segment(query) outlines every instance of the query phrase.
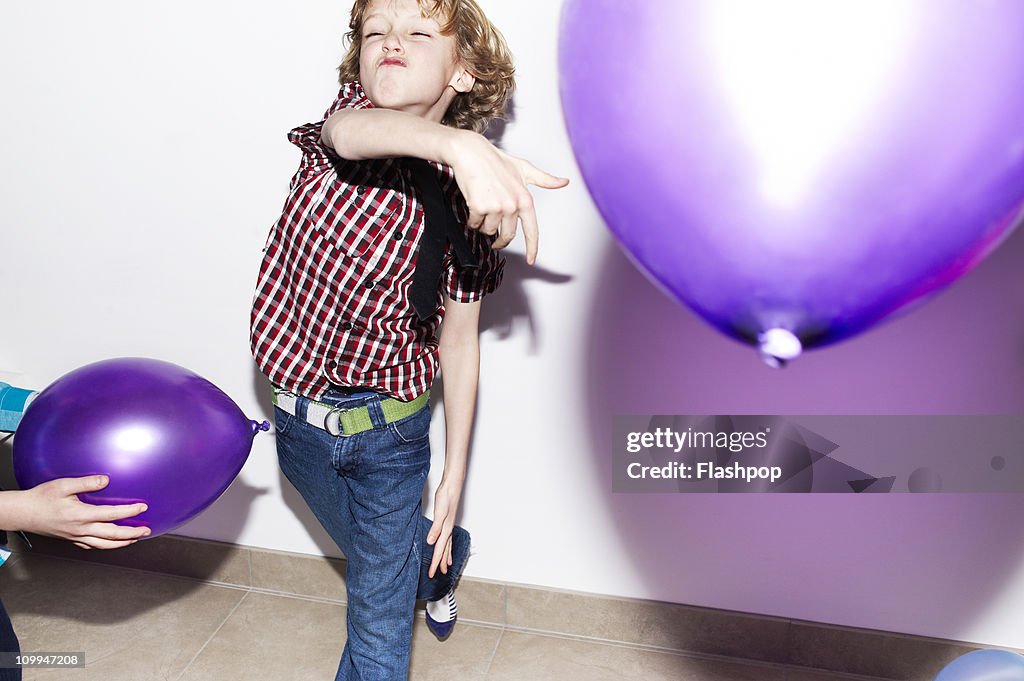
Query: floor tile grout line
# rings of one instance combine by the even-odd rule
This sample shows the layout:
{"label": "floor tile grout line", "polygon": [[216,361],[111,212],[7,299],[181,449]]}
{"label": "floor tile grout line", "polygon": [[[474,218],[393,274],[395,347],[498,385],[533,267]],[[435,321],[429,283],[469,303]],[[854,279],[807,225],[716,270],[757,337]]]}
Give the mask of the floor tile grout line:
{"label": "floor tile grout line", "polygon": [[[793,638],[794,634],[793,620],[787,619],[785,625],[783,641],[783,653],[786,660],[791,662],[794,658],[793,656],[794,644]],[[786,671],[786,681],[789,681],[790,672]]]}
{"label": "floor tile grout line", "polygon": [[180,674],[176,677],[175,681],[181,681],[188,670],[209,644],[216,636],[226,624],[246,599],[251,592],[247,591],[242,596],[233,608],[229,612],[200,648],[184,667]]}
{"label": "floor tile grout line", "polygon": [[493,665],[493,662],[497,655],[498,650],[504,637],[506,629],[503,626],[499,631],[499,635],[497,639],[493,650],[487,662],[482,679],[482,681],[486,681],[490,675],[490,672]]}

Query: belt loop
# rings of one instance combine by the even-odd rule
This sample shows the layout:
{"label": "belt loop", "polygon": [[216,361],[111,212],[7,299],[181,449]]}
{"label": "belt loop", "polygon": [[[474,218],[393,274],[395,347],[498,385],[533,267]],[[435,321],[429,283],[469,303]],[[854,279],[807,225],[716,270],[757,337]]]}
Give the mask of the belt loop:
{"label": "belt loop", "polygon": [[371,399],[368,399],[365,404],[367,408],[372,422],[375,429],[384,429],[387,425],[387,421],[381,405],[381,396],[376,396]]}
{"label": "belt loop", "polygon": [[273,388],[274,396],[273,400],[275,405],[280,407],[284,411],[301,420],[305,420],[309,402],[307,398],[299,394],[286,390],[275,385]]}
{"label": "belt loop", "polygon": [[296,399],[295,402],[295,412],[294,416],[300,420],[305,421],[306,419],[308,408],[310,403],[309,399],[300,394],[295,394]]}

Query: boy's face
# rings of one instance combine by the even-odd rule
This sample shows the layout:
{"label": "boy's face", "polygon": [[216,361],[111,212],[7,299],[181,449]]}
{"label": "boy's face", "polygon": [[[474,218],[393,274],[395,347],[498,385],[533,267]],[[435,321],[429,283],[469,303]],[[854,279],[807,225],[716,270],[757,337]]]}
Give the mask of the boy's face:
{"label": "boy's face", "polygon": [[439,22],[434,17],[424,18],[417,0],[371,0],[363,16],[360,62],[360,81],[367,96],[375,106],[404,111],[440,122],[457,92],[467,92],[473,85],[473,78],[456,62],[454,38],[441,34]]}

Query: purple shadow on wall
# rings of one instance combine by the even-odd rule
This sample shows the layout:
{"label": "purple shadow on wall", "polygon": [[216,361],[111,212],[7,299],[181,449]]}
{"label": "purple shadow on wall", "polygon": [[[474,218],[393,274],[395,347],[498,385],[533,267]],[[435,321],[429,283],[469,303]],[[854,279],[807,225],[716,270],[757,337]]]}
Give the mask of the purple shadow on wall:
{"label": "purple shadow on wall", "polygon": [[596,482],[607,499],[607,520],[619,529],[623,551],[632,556],[648,597],[660,600],[954,639],[991,605],[1019,571],[1024,539],[1019,529],[1024,513],[1024,494],[916,494],[826,495],[804,494],[611,494],[612,418],[617,414],[1008,414],[1024,416],[1024,232],[1017,231],[981,266],[925,305],[845,343],[810,352],[784,370],[769,369],[745,346],[726,338],[652,286],[611,242],[602,265],[590,322],[590,347],[584,355]]}

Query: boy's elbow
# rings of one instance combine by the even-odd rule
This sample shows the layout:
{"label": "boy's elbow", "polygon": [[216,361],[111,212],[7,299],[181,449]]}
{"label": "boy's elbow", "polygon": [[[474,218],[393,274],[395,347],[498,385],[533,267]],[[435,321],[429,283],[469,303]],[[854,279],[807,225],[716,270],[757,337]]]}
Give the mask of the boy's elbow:
{"label": "boy's elbow", "polygon": [[321,130],[321,133],[319,141],[321,146],[334,150],[335,146],[333,142],[328,128],[326,122]]}
{"label": "boy's elbow", "polygon": [[342,110],[331,115],[324,123],[321,130],[320,142],[323,146],[333,150],[340,158],[356,161],[365,159],[345,141],[353,139],[357,136],[349,129],[351,121],[350,111]]}

